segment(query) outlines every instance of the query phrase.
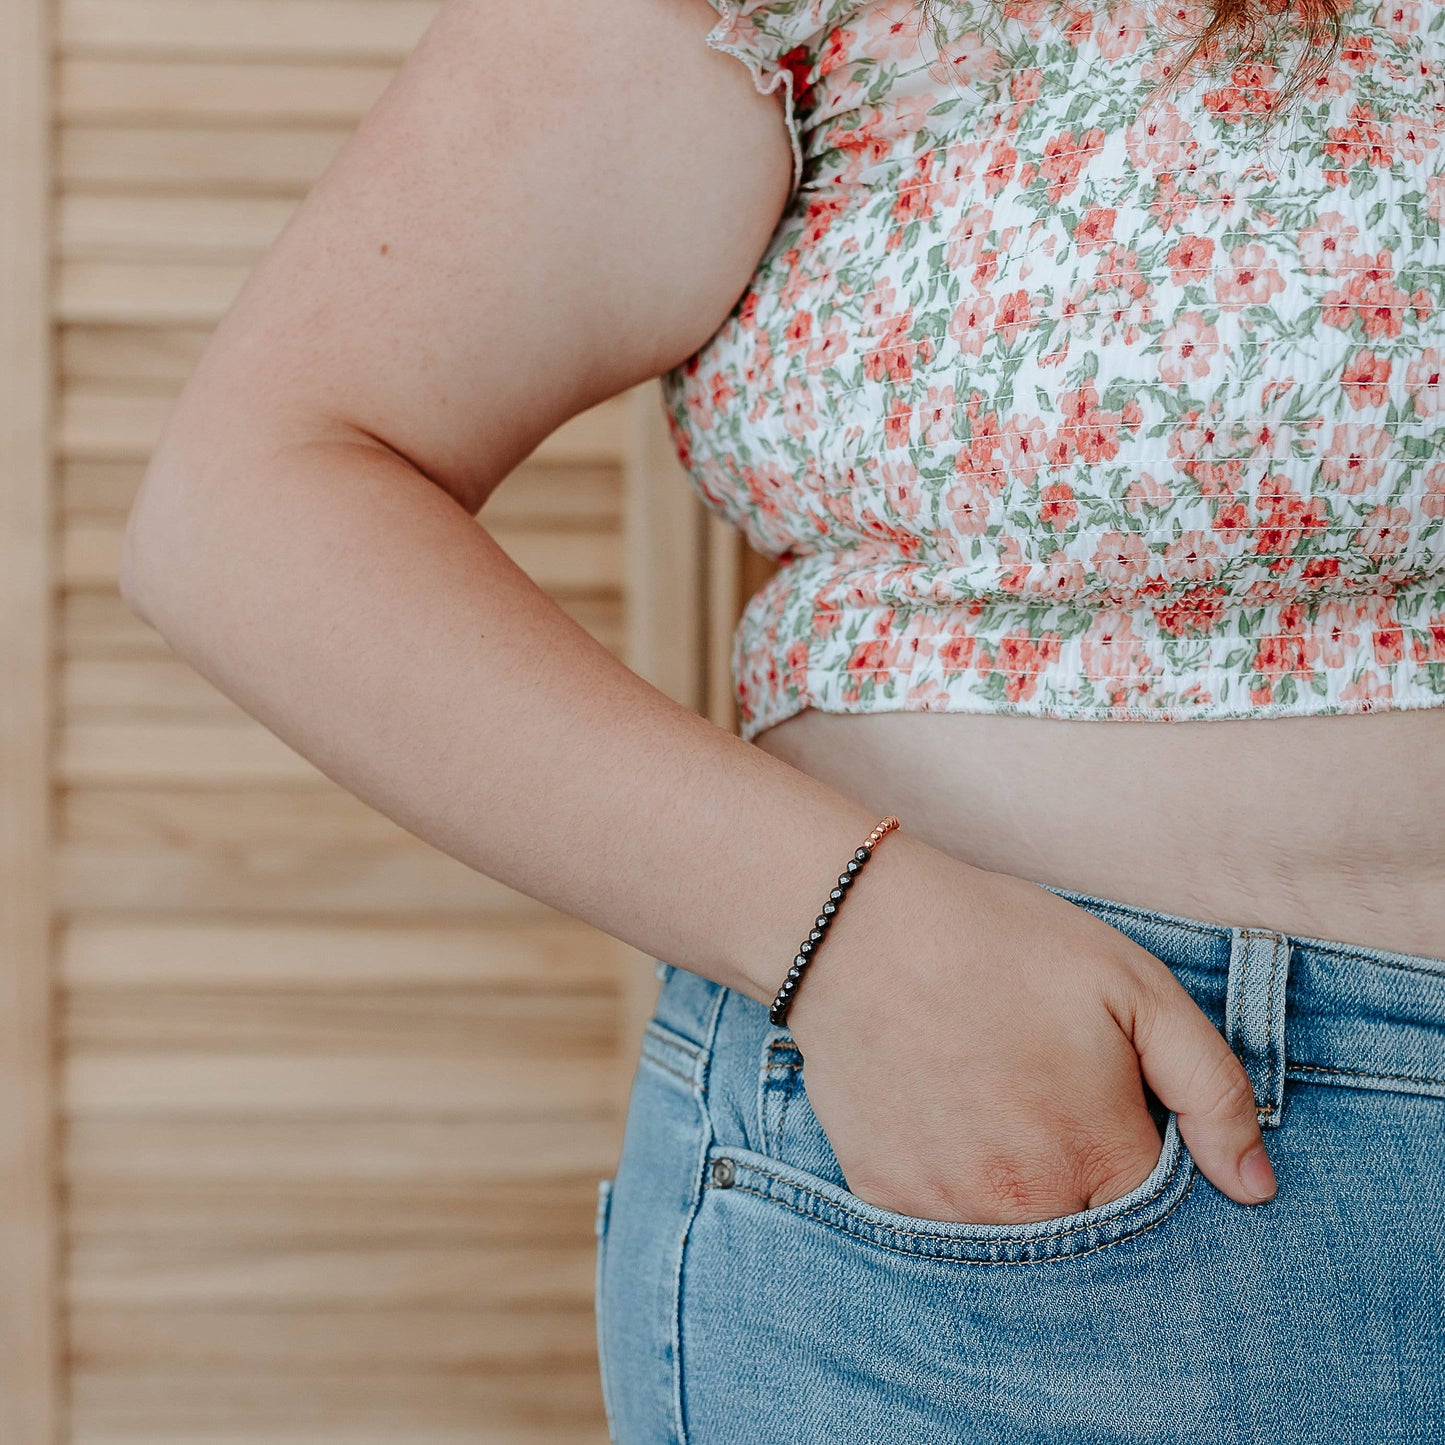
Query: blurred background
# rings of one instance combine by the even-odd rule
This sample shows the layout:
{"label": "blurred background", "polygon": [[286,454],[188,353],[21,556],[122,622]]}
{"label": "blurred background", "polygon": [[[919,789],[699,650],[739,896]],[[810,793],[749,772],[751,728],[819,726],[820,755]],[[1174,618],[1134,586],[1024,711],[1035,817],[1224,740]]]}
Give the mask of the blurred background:
{"label": "blurred background", "polygon": [[[124,518],[166,410],[243,278],[426,27],[433,0],[6,0],[0,11],[0,341],[5,385],[0,446],[0,1376],[2,1445],[597,1445],[604,1440],[592,1316],[596,1180],[614,1168],[637,1040],[658,986],[650,959],[431,850],[333,784],[195,674],[120,602],[115,581]],[[675,462],[653,383],[578,418],[544,443],[483,510],[484,525],[566,610],[651,682],[724,726],[734,726],[726,655],[737,610],[769,568],[700,506]]]}

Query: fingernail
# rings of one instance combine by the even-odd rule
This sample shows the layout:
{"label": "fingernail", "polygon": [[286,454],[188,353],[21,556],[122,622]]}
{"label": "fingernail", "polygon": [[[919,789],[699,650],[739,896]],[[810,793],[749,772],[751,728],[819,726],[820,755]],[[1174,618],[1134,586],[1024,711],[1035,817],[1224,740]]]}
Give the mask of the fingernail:
{"label": "fingernail", "polygon": [[1240,1177],[1247,1191],[1254,1195],[1256,1202],[1263,1202],[1273,1197],[1277,1191],[1277,1181],[1264,1146],[1260,1143],[1255,1145],[1243,1158],[1240,1165]]}

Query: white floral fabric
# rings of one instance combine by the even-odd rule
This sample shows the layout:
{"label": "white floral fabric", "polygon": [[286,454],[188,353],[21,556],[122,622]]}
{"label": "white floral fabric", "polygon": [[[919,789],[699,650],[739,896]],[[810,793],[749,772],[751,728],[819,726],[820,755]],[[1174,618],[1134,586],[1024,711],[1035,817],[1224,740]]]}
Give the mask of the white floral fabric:
{"label": "white floral fabric", "polygon": [[941,37],[910,0],[712,0],[720,15],[706,43],[747,63],[760,90],[783,87],[797,166],[794,192],[748,289],[714,337],[662,380],[673,441],[701,496],[781,568],[746,604],[731,658],[745,738],[809,706],[839,713],[919,709],[1155,720],[1352,712],[1445,704],[1445,246],[1445,8],[1440,0],[1362,0],[1346,13],[1344,47],[1326,76],[1263,130],[1258,119],[1278,106],[1285,73],[1265,58],[1157,91],[1184,24],[1202,26],[1206,9],[1170,6],[934,0],[948,27]]}

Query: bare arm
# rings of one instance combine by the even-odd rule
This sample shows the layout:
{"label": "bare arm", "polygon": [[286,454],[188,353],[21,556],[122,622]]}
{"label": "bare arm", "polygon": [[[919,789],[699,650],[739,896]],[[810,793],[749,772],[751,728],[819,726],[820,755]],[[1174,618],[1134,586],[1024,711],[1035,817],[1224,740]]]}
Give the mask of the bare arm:
{"label": "bare arm", "polygon": [[[473,519],[495,487],[562,421],[688,357],[722,322],[748,282],[788,194],[789,149],[777,96],[760,97],[742,67],[701,43],[716,14],[705,0],[447,0],[424,38],[243,288],[178,400],[146,475],[127,530],[121,582],[127,602],[201,672],[345,788],[473,868],[680,966],[768,1001],[829,880],[877,818],[857,803],[679,706],[630,672],[534,586]],[[1237,1158],[1258,1135],[1243,1069],[1165,968],[1118,933],[1038,887],[970,868],[905,834],[886,842],[829,939],[828,986],[802,990],[793,1015],[809,1060],[810,1089],[848,1172],[900,1209],[925,1198],[969,1218],[1034,1218],[1119,1194],[1148,1174],[1160,1144],[1140,1094],[1140,1062],[1212,1178],[1237,1190]],[[1040,1047],[1021,1050],[1015,993],[1047,998],[1026,1020]],[[963,1091],[1002,1101],[985,1122],[956,1106]],[[1022,1057],[1045,1062],[1021,1080]]]}
{"label": "bare arm", "polygon": [[741,66],[701,44],[714,15],[703,0],[626,0],[590,7],[559,0],[451,0],[246,285],[186,387],[150,465],[125,538],[124,595],[193,665],[337,781],[418,835],[485,873],[677,964],[770,998],[827,879],[876,820],[858,805],[680,707],[625,668],[525,577],[471,516],[523,457],[567,418],[684,358],[715,330],[744,288],[787,194],[789,155],[777,97],[758,96]]}

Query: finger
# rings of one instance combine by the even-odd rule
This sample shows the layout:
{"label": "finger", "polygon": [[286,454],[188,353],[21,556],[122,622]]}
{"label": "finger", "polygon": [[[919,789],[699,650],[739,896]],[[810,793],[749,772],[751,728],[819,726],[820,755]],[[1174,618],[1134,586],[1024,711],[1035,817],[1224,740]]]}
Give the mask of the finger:
{"label": "finger", "polygon": [[1138,1050],[1142,1074],[1163,1104],[1178,1115],[1180,1132],[1202,1172],[1228,1196],[1245,1205],[1264,1202],[1275,1194],[1277,1186],[1257,1118],[1253,1088],[1246,1071],[1221,1034],[1171,973],[1166,970],[1136,996],[1129,1020],[1121,1020]]}

